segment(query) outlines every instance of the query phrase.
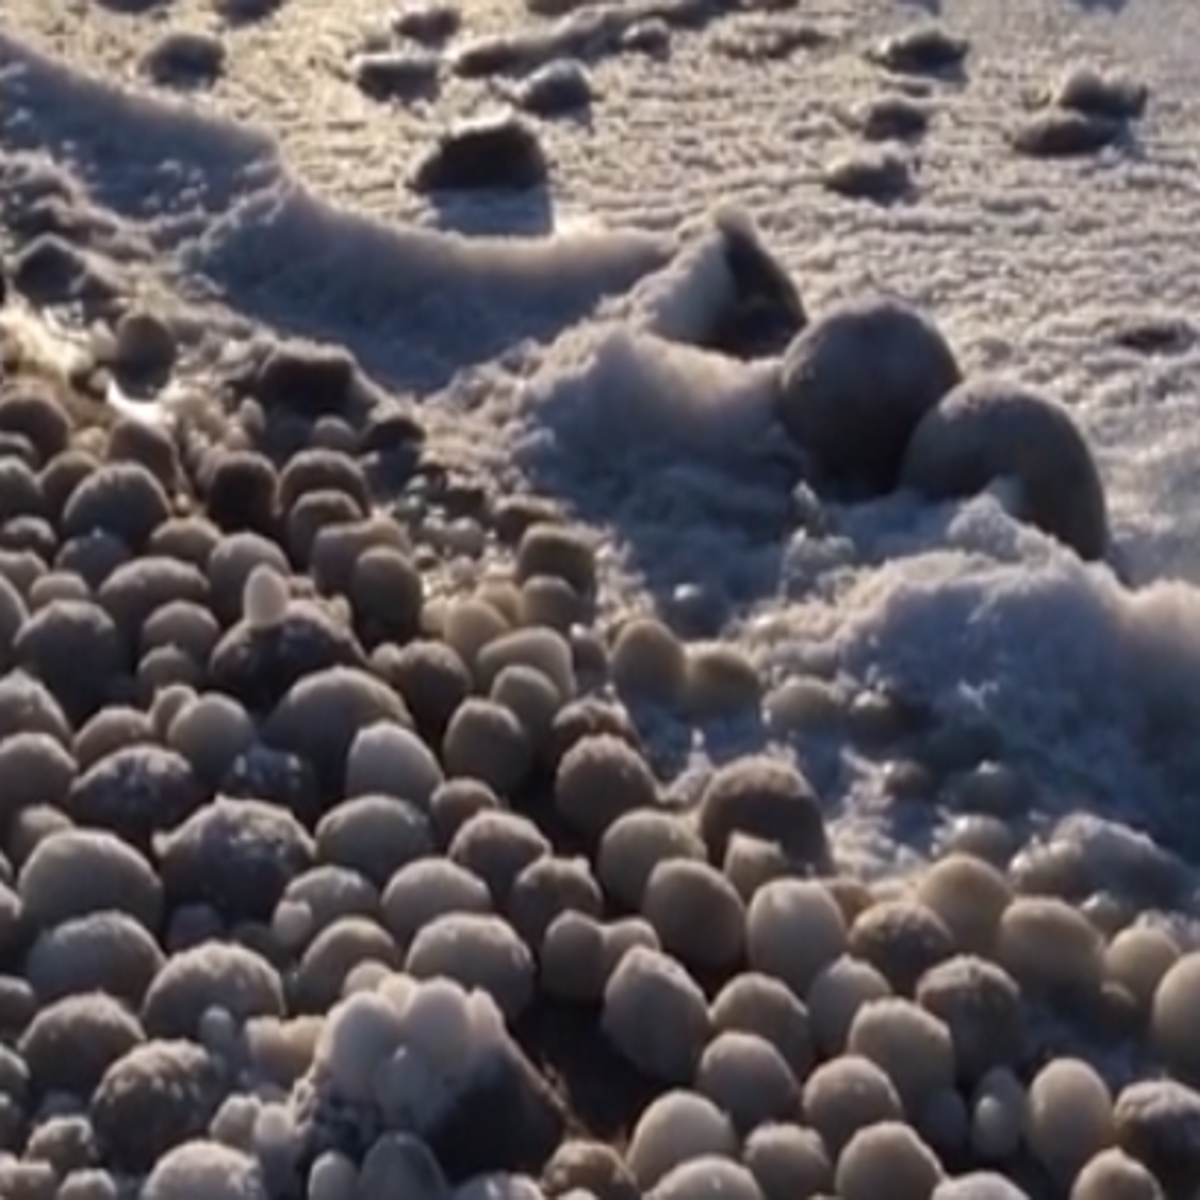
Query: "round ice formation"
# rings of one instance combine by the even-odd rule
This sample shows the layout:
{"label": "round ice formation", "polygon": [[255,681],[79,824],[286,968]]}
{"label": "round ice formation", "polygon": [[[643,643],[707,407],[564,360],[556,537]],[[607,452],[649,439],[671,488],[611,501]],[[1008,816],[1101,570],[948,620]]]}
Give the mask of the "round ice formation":
{"label": "round ice formation", "polygon": [[1070,546],[1084,559],[1099,559],[1108,549],[1107,507],[1102,481],[1088,445],[1068,409],[1055,400],[1009,380],[980,378],[961,383],[938,403],[917,426],[905,454],[902,474],[905,485],[934,498],[961,496],[980,491],[998,479],[1014,479],[1020,488],[1019,515]]}
{"label": "round ice formation", "polygon": [[57,1193],[57,1200],[121,1200],[117,1182],[111,1173],[102,1169],[94,1168],[83,1168],[69,1173],[62,1180]]}
{"label": "round ice formation", "polygon": [[449,1200],[451,1190],[445,1180],[438,1161],[428,1146],[418,1138],[402,1133],[387,1133],[375,1141],[366,1154],[358,1174],[356,1194],[366,1200],[391,1196],[402,1196],[409,1200]]}
{"label": "round ice formation", "polygon": [[98,1139],[106,1146],[109,1162],[124,1173],[147,1173],[172,1148],[202,1135],[221,1104],[226,1084],[222,1068],[207,1051],[189,1041],[150,1041],[134,1047],[111,1064],[91,1096],[89,1115]]}
{"label": "round ice formation", "polygon": [[880,972],[896,992],[911,995],[923,973],[954,954],[954,940],[950,930],[932,909],[914,900],[898,898],[871,905],[854,920],[849,933],[848,948],[851,954],[868,962]]}
{"label": "round ice formation", "polygon": [[715,1033],[742,1032],[756,1035],[776,1049],[798,1080],[806,1078],[813,1064],[814,1053],[811,1023],[807,1007],[780,982],[770,977],[752,972],[745,972],[734,977],[717,995],[710,1006],[710,1019]]}
{"label": "round ice formation", "polygon": [[496,606],[476,595],[447,604],[442,611],[439,632],[442,639],[461,659],[474,674],[478,655],[489,643],[505,635],[510,629],[509,623]]}
{"label": "round ice formation", "polygon": [[1026,1032],[1026,1016],[1020,991],[1005,971],[995,964],[964,954],[945,961],[925,973],[918,985],[915,999],[922,1008],[944,1022],[953,1044],[955,1062],[960,1078],[975,1081],[993,1067],[1015,1064],[1023,1051]]}
{"label": "round ice formation", "polygon": [[628,812],[608,826],[600,841],[597,862],[597,875],[604,889],[619,902],[632,909],[640,908],[647,883],[657,867],[662,863],[676,859],[702,862],[706,856],[704,844],[677,815],[650,808]]}
{"label": "round ice formation", "polygon": [[652,808],[657,798],[657,784],[645,760],[622,739],[608,734],[580,739],[560,760],[555,781],[555,805],[563,820],[585,837],[598,840],[618,819],[635,810]]}
{"label": "round ice formation", "polygon": [[686,679],[687,663],[685,648],[670,628],[657,619],[649,617],[635,617],[624,623],[618,633],[612,648],[611,669],[614,682],[619,692],[624,695],[671,703],[682,694]]}
{"label": "round ice formation", "polygon": [[1078,910],[1064,901],[1048,897],[1018,897],[1005,911],[1000,921],[996,952],[998,960],[1022,987],[1045,992],[1097,990],[1104,975],[1104,943],[1099,933]]}
{"label": "round ice formation", "polygon": [[1153,992],[1151,1012],[1151,1035],[1158,1053],[1177,1076],[1188,1082],[1200,1082],[1200,1050],[1197,1046],[1194,1023],[1189,1024],[1189,1016],[1194,1017],[1200,1000],[1200,952],[1192,952],[1177,959],[1165,970]]}
{"label": "round ice formation", "polygon": [[1161,1183],[1166,1194],[1183,1193],[1192,1186],[1200,1171],[1200,1092],[1170,1079],[1148,1079],[1129,1084],[1118,1095],[1114,1111],[1116,1142],[1127,1154],[1144,1164]]}
{"label": "round ice formation", "polygon": [[45,733],[20,733],[5,739],[0,748],[0,778],[6,780],[3,797],[0,801],[0,819],[6,829],[22,810],[40,804],[61,805],[67,797],[77,775],[77,763],[56,739]]}
{"label": "round ice formation", "polygon": [[189,903],[208,904],[229,922],[265,919],[272,912],[289,886],[312,866],[316,848],[308,832],[285,807],[256,800],[219,797],[171,831],[155,839],[154,848],[167,898],[176,908]]}
{"label": "round ice formation", "polygon": [[84,1113],[57,1114],[49,1113],[30,1133],[24,1153],[27,1159],[46,1163],[52,1167],[55,1174],[61,1178],[77,1170],[85,1169],[97,1161],[99,1150],[90,1122]]}
{"label": "round ice formation", "polygon": [[551,735],[554,721],[562,706],[556,686],[546,675],[532,667],[520,664],[503,667],[493,680],[488,695],[490,700],[506,708],[515,715],[539,756],[543,754]]}
{"label": "round ice formation", "polygon": [[172,957],[150,985],[142,1004],[142,1014],[147,1030],[151,1035],[166,1038],[196,1036],[204,1013],[216,1006],[224,1008],[241,1020],[256,1016],[282,1016],[284,1009],[282,983],[277,972],[266,959],[248,948],[213,941],[205,943]]}
{"label": "round ice formation", "polygon": [[309,934],[315,934],[344,917],[370,917],[376,913],[379,899],[375,888],[362,876],[353,870],[331,865],[321,865],[304,872],[294,878],[284,890],[280,903],[301,907],[308,911]]}
{"label": "round ice formation", "polygon": [[143,548],[156,528],[169,518],[170,503],[161,485],[145,467],[135,463],[114,463],[100,466],[79,483],[71,494],[62,512],[62,533],[66,538],[101,530],[114,534],[136,551]]}
{"label": "round ice formation", "polygon": [[228,533],[249,530],[265,534],[272,528],[276,515],[277,493],[277,473],[267,456],[243,449],[235,449],[228,452],[211,455],[213,461],[204,465],[207,512],[214,524]]}
{"label": "round ice formation", "polygon": [[40,841],[22,867],[17,883],[26,919],[37,928],[49,928],[65,920],[105,909],[124,911],[151,930],[158,930],[161,921],[163,901],[161,884],[143,856],[111,834],[101,831],[68,829]]}
{"label": "round ice formation", "polygon": [[442,743],[442,757],[448,773],[482,780],[502,796],[511,796],[526,781],[533,762],[533,750],[527,733],[511,710],[484,698],[474,697],[463,701],[449,720]]}
{"label": "round ice formation", "polygon": [[722,643],[699,643],[688,647],[682,702],[685,711],[700,721],[758,712],[762,694],[762,681],[751,659],[740,647]]}
{"label": "round ice formation", "polygon": [[680,965],[662,953],[636,946],[625,955],[605,986],[602,1025],[607,1036],[631,1063],[651,1078],[670,1083],[682,1083],[691,1079],[700,1058],[709,1030],[707,1005],[702,990]]}
{"label": "round ice formation", "polygon": [[743,1147],[743,1161],[756,1180],[765,1200],[803,1200],[830,1192],[833,1184],[833,1168],[827,1151],[820,1137],[812,1130],[790,1123],[761,1125],[750,1134]]}
{"label": "round ice formation", "polygon": [[535,965],[529,951],[508,924],[494,916],[484,914],[454,913],[438,917],[418,932],[409,949],[406,960],[406,970],[417,979],[452,979],[466,989],[486,991],[509,1020],[517,1019],[533,999]]}
{"label": "round ice formation", "polygon": [[743,953],[745,933],[745,908],[736,891],[719,871],[705,863],[676,859],[660,863],[651,873],[642,898],[642,912],[655,931],[663,948],[695,968],[728,969],[739,961]]}
{"label": "round ice formation", "polygon": [[428,809],[431,798],[444,779],[442,769],[429,747],[406,727],[389,723],[379,723],[360,730],[351,744],[346,763],[345,796],[352,797],[375,793],[407,800],[424,810]]}
{"label": "round ice formation", "polygon": [[1144,1165],[1114,1147],[1102,1151],[1090,1160],[1076,1176],[1070,1192],[1070,1200],[1162,1200],[1163,1192],[1157,1180]]}
{"label": "round ice formation", "polygon": [[711,1100],[693,1091],[673,1089],[665,1092],[647,1106],[634,1129],[626,1155],[627,1162],[638,1185],[644,1190],[650,1190],[664,1177],[683,1164],[701,1157],[736,1158],[737,1136],[728,1116]]}
{"label": "round ice formation", "polygon": [[349,590],[356,626],[365,644],[369,645],[405,642],[419,632],[425,585],[420,571],[406,552],[396,547],[382,545],[366,550],[355,562]]}
{"label": "round ice formation", "polygon": [[41,1094],[56,1092],[86,1098],[112,1064],[141,1043],[144,1038],[142,1026],[132,1014],[115,999],[99,992],[65,997],[40,1009],[16,1044],[36,1091]]}
{"label": "round ice formation", "polygon": [[1028,1194],[1020,1187],[1003,1176],[993,1171],[975,1171],[939,1183],[932,1195],[932,1200],[1029,1200]]}
{"label": "round ice formation", "polygon": [[383,887],[396,871],[431,854],[433,850],[433,834],[427,817],[415,804],[386,795],[361,795],[334,806],[318,823],[316,829],[316,854],[322,861],[355,870],[378,887]]}
{"label": "round ice formation", "polygon": [[818,1132],[831,1155],[838,1155],[859,1130],[884,1122],[902,1121],[904,1111],[899,1095],[885,1073],[873,1063],[859,1056],[848,1055],[828,1061],[811,1074],[805,1083],[802,1096],[802,1107],[806,1123]]}
{"label": "round ice formation", "polygon": [[542,1171],[540,1183],[543,1195],[553,1200],[558,1197],[585,1196],[607,1197],[611,1200],[638,1200],[639,1189],[628,1167],[617,1149],[604,1142],[580,1138],[569,1138],[562,1142]]}
{"label": "round ice formation", "polygon": [[1152,926],[1135,925],[1118,932],[1108,945],[1105,952],[1105,970],[1106,978],[1124,988],[1134,999],[1142,1011],[1147,1012],[1151,1009],[1160,984],[1179,959],[1181,951],[1175,940],[1165,930]]}
{"label": "round ice formation", "polygon": [[731,836],[742,832],[782,846],[795,864],[822,870],[829,866],[830,852],[824,820],[818,799],[807,779],[792,765],[764,757],[742,758],[720,768],[713,774],[700,797],[698,813],[699,831],[714,861],[722,860]]}
{"label": "round ice formation", "polygon": [[275,627],[283,621],[290,598],[287,579],[271,566],[262,563],[251,570],[244,584],[242,608],[244,618],[249,626],[257,630],[265,630]]}
{"label": "round ice formation", "polygon": [[745,903],[751,902],[761,888],[774,881],[791,876],[787,855],[779,845],[745,834],[735,833],[730,838],[721,863],[723,872]]}
{"label": "round ice formation", "polygon": [[982,955],[992,952],[1000,920],[1012,899],[1011,887],[1000,872],[979,858],[961,854],[950,854],[929,868],[917,884],[914,897],[944,921],[960,951]]}
{"label": "round ice formation", "polygon": [[[73,600],[52,600],[23,622],[11,643],[19,667],[40,679],[73,723],[77,726],[100,710],[112,678],[121,671],[126,656],[121,633],[136,634],[136,629],[119,629],[113,617],[91,599]],[[26,729],[26,733],[50,731]]]}
{"label": "round ice formation", "polygon": [[1026,1132],[1029,1147],[1050,1175],[1063,1187],[1069,1187],[1085,1164],[1098,1153],[1114,1143],[1113,1099],[1107,1086],[1093,1068],[1079,1060],[1061,1058],[1048,1063],[1036,1076],[1029,1087]]}
{"label": "round ice formation", "polygon": [[517,551],[516,572],[518,580],[524,581],[534,576],[558,577],[567,583],[581,596],[589,597],[594,594],[597,580],[597,570],[594,550],[580,530],[544,522],[539,522],[530,526],[520,539]]}
{"label": "round ice formation", "polygon": [[978,1157],[986,1162],[997,1163],[1005,1161],[1017,1151],[1027,1123],[1028,1098],[1022,1084],[1008,1068],[994,1068],[980,1081],[972,1099],[970,1134],[971,1146]]}
{"label": "round ice formation", "polygon": [[345,982],[351,971],[363,962],[376,961],[396,968],[402,959],[399,950],[387,932],[374,919],[356,916],[346,916],[334,921],[321,930],[306,947],[294,976],[290,981],[291,1002],[294,1010],[313,1014],[323,1012],[342,994]]}
{"label": "round ice formation", "polygon": [[927,1200],[942,1178],[942,1170],[937,1158],[908,1125],[895,1121],[879,1123],[858,1131],[844,1148],[838,1160],[835,1176],[836,1193],[844,1200],[874,1200],[882,1194],[899,1200]]}
{"label": "round ice formation", "polygon": [[707,1156],[693,1159],[677,1167],[662,1179],[651,1194],[652,1200],[724,1200],[763,1200],[762,1194],[752,1174],[744,1167],[722,1158]]}
{"label": "round ice formation", "polygon": [[803,996],[822,969],[839,957],[846,950],[846,928],[842,913],[830,894],[821,884],[789,879],[769,883],[758,891],[748,908],[746,929],[747,959],[754,970],[781,980],[798,996]]}
{"label": "round ice formation", "polygon": [[342,1200],[355,1194],[358,1184],[358,1170],[352,1159],[336,1151],[326,1151],[315,1159],[309,1169],[307,1180],[307,1200]]}
{"label": "round ice formation", "polygon": [[158,1161],[143,1185],[140,1195],[141,1200],[268,1200],[269,1193],[258,1164],[252,1157],[213,1142],[191,1141],[174,1148]]}
{"label": "round ice formation", "polygon": [[484,914],[492,910],[491,895],[486,885],[478,876],[448,860],[440,858],[428,858],[409,863],[394,874],[384,890],[381,899],[381,918],[399,947],[406,949],[420,930],[442,916],[458,912]]}
{"label": "round ice formation", "polygon": [[698,1065],[695,1084],[697,1090],[725,1111],[743,1136],[763,1123],[790,1119],[798,1113],[800,1105],[800,1088],[792,1071],[777,1049],[769,1042],[751,1033],[728,1031],[717,1035],[706,1048]]}
{"label": "round ice formation", "polygon": [[954,1047],[949,1030],[944,1023],[908,1000],[897,998],[870,1001],[859,1009],[850,1027],[847,1040],[847,1052],[872,1061],[886,1073],[910,1112],[918,1112],[925,1101],[938,1092],[952,1085],[955,1077]]}
{"label": "round ice formation", "polygon": [[206,607],[192,601],[180,600],[160,607],[147,621],[141,633],[141,645],[143,653],[172,646],[182,649],[191,660],[198,663],[207,662],[221,635],[221,628],[212,612]]}
{"label": "round ice formation", "polygon": [[789,348],[783,361],[778,412],[783,427],[827,472],[882,491],[895,485],[908,441],[923,416],[957,384],[961,376],[953,352],[939,331],[923,314],[889,297],[864,297],[833,308],[802,331]]}
{"label": "round ice formation", "polygon": [[564,911],[575,911],[597,918],[602,915],[604,904],[600,888],[592,877],[587,859],[580,857],[570,859],[547,856],[536,860],[524,869],[514,882],[509,892],[506,911],[508,919],[517,933],[531,950],[537,951],[541,947],[547,930]]}
{"label": "round ice formation", "polygon": [[609,933],[598,919],[574,910],[567,910],[551,922],[544,935],[539,954],[540,982],[547,994],[556,998],[580,1002],[595,1002],[601,999],[609,976]]}
{"label": "round ice formation", "polygon": [[520,588],[520,619],[524,626],[542,626],[566,633],[586,617],[586,603],[566,581],[555,577],[535,575],[525,580]]}
{"label": "round ice formation", "polygon": [[33,448],[41,464],[48,463],[67,449],[71,434],[71,426],[68,416],[47,389],[19,387],[12,390],[0,412],[0,429],[23,437]]}
{"label": "round ice formation", "polygon": [[255,740],[254,723],[243,707],[231,698],[215,692],[200,696],[183,708],[170,724],[167,733],[167,744],[189,762],[199,777],[212,786],[219,784],[236,758],[251,747]]}
{"label": "round ice formation", "polygon": [[68,995],[101,990],[137,1008],[153,979],[165,965],[162,951],[146,929],[126,913],[102,911],[69,920],[43,932],[33,944],[25,961],[25,973],[40,1002],[47,1003]]}

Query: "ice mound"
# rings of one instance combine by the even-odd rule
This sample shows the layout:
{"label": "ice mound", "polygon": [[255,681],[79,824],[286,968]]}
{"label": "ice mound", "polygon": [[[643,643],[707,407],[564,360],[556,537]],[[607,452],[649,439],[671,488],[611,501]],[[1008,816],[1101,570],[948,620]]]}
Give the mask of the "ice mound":
{"label": "ice mound", "polygon": [[1198,760],[1187,731],[1200,716],[1200,591],[1171,580],[1128,591],[1105,564],[1087,564],[1006,516],[995,497],[989,496],[915,517],[897,502],[876,512],[872,527],[859,512],[837,588],[824,581],[838,606],[817,601],[797,602],[790,611],[792,639],[777,639],[766,654],[785,673],[800,645],[826,641],[846,674],[928,705],[944,720],[983,720],[1002,731],[1008,752],[1046,771],[1067,791],[1123,806],[1134,805],[1142,822],[1173,819],[1187,810]]}
{"label": "ice mound", "polygon": [[559,1103],[507,1033],[501,1013],[491,998],[481,991],[468,992],[443,977],[420,982],[404,974],[387,973],[372,990],[354,992],[329,1011],[317,1041],[311,1070],[296,1086],[289,1101],[296,1164],[309,1165],[325,1152],[337,1151],[357,1160],[382,1134],[408,1134],[427,1144],[452,1183],[490,1172],[538,1169],[561,1139],[565,1121]]}
{"label": "ice mound", "polygon": [[599,320],[566,332],[522,391],[518,407],[530,433],[522,456],[535,466],[547,442],[616,464],[624,456],[637,459],[654,450],[681,458],[705,457],[732,470],[737,463],[783,448],[772,414],[778,383],[778,364],[769,358],[743,361],[712,345],[723,326],[740,304],[755,300],[787,312],[794,323],[804,320],[802,307],[786,274],[762,244],[750,218],[739,210],[718,210],[679,231],[675,257],[608,304]]}
{"label": "ice mound", "polygon": [[[411,385],[433,390],[449,381],[454,367],[483,362],[530,337],[556,332],[563,322],[583,317],[604,295],[619,292],[667,259],[670,241],[654,235],[601,229],[573,231],[532,238],[474,238],[407,225],[395,225],[333,206],[290,177],[282,174],[267,187],[251,193],[210,226],[189,251],[190,266],[263,307],[282,314],[303,311],[306,324],[326,318],[331,327],[357,324],[362,332],[350,345],[365,363]],[[320,297],[318,314],[312,311],[313,295]]]}

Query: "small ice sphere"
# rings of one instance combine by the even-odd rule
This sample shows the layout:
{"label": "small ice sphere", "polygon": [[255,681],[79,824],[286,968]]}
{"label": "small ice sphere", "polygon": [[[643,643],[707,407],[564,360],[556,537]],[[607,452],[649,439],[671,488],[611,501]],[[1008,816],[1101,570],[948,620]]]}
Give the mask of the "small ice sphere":
{"label": "small ice sphere", "polygon": [[289,602],[289,588],[286,579],[272,565],[260,564],[251,571],[245,582],[243,593],[243,615],[249,625],[257,629],[268,629],[281,624],[286,614]]}
{"label": "small ice sphere", "polygon": [[343,1200],[354,1195],[358,1182],[358,1172],[352,1160],[335,1151],[326,1151],[314,1161],[309,1171],[307,1195],[309,1200]]}

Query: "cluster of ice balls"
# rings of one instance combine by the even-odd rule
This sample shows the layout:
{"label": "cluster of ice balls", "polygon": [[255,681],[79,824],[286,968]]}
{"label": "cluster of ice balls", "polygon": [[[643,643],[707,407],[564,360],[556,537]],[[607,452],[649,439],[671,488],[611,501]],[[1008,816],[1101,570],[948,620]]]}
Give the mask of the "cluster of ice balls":
{"label": "cluster of ice balls", "polygon": [[[0,1166],[0,1194],[18,1199],[272,1200],[293,1194],[298,1163],[308,1200],[373,1195],[403,1176],[440,1200],[437,1168],[418,1137],[480,1049],[545,998],[596,1005],[602,1033],[626,1062],[664,1091],[637,1119],[625,1157],[589,1142],[566,1142],[537,1183],[520,1177],[464,1185],[463,1197],[614,1196],[774,1200],[834,1192],[843,1199],[1024,1195],[1012,1176],[1027,1158],[1074,1200],[1156,1196],[1197,1172],[1200,1063],[1190,1022],[1200,996],[1200,959],[1163,927],[1127,923],[1119,902],[1106,907],[1090,860],[1057,846],[1021,856],[1003,821],[969,820],[938,862],[905,887],[875,888],[840,877],[817,793],[799,770],[767,759],[745,758],[714,773],[685,814],[668,809],[620,696],[708,715],[762,705],[761,680],[739,650],[680,636],[678,624],[703,625],[710,599],[693,590],[674,597],[676,625],[649,615],[627,619],[605,640],[591,626],[599,569],[589,540],[530,503],[453,519],[410,497],[421,531],[372,511],[363,448],[336,417],[307,424],[310,442],[280,471],[253,441],[281,435],[251,413],[235,446],[184,447],[127,423],[85,443],[48,401],[23,393],[0,402],[7,454],[0,462],[0,582],[3,874],[0,880],[0,1023],[11,1046],[0,1058],[0,1132],[15,1155]],[[1098,1025],[1101,1037],[1150,1049],[1178,1081],[1148,1079],[1114,1093],[1092,1064],[1060,1053],[1044,1066],[1028,1061],[1029,1014],[1045,1006]],[[851,703],[832,681],[796,679],[765,700],[779,726],[892,727],[895,713]],[[505,543],[513,566],[452,600],[427,594],[421,554],[473,557]],[[979,768],[959,782],[994,811],[1020,812],[999,770]],[[1133,856],[1131,874],[1166,894],[1169,866]],[[976,427],[970,391],[932,421]],[[837,359],[829,321],[802,346]],[[188,517],[174,513],[186,477],[202,497]],[[333,1145],[306,1162],[314,1122]],[[549,826],[569,833],[569,852],[550,841]],[[951,1176],[963,1163],[997,1174]]]}
{"label": "cluster of ice balls", "polygon": [[[407,1161],[428,1179],[404,1192],[418,1200],[450,1196],[451,1190],[421,1136],[458,1101],[474,1077],[510,1044],[502,1014],[485,992],[466,990],[440,976],[421,982],[401,972],[381,971],[354,985],[323,1017],[311,1045],[311,1063],[288,1098],[249,1107],[249,1140],[269,1194],[287,1194],[298,1179],[308,1200],[337,1200],[346,1195],[377,1197],[393,1194],[402,1181],[394,1176],[378,1179],[379,1165],[398,1144],[406,1147]],[[362,1126],[357,1132],[367,1148],[361,1163],[345,1152],[339,1130],[319,1127],[336,1112]],[[236,1115],[247,1106],[235,1100],[235,1112],[214,1117],[214,1133],[238,1142],[245,1136]]]}
{"label": "cluster of ice balls", "polygon": [[[1045,898],[1015,898],[1001,875],[977,859],[952,855],[933,868],[916,887],[917,899],[866,906],[852,924],[826,884],[793,880],[771,882],[755,894],[747,921],[749,971],[732,978],[710,1004],[679,964],[643,947],[627,952],[605,992],[605,1028],[624,1052],[671,1087],[641,1116],[626,1161],[638,1184],[655,1196],[700,1197],[715,1170],[731,1195],[756,1200],[834,1193],[846,1200],[964,1195],[1019,1197],[1027,1193],[1001,1175],[954,1178],[942,1164],[972,1162],[996,1173],[1018,1166],[1024,1154],[1056,1191],[1079,1200],[1103,1200],[1114,1194],[1156,1197],[1192,1180],[1200,1159],[1200,1096],[1183,1082],[1134,1081],[1116,1093],[1091,1063],[1065,1053],[1029,1072],[1027,1011],[1047,986],[1084,1008],[1106,989],[1133,1003],[1155,1049],[1182,1079],[1196,1079],[1194,1030],[1183,1015],[1197,1001],[1200,955],[1181,952],[1162,928],[1134,924],[1106,943],[1070,905]],[[891,936],[868,939],[864,927],[890,909]],[[930,938],[953,927],[952,941],[939,949]]]}
{"label": "cluster of ice balls", "polygon": [[504,1046],[507,1036],[503,1016],[491,997],[479,990],[467,991],[440,975],[421,982],[401,973],[389,973],[371,990],[353,992],[328,1012],[316,1044],[313,1067],[318,1082],[326,1081],[336,1095],[351,1102],[375,1102],[383,1112],[386,1126],[421,1132],[447,1102],[446,1092],[461,1084],[483,1056]]}

